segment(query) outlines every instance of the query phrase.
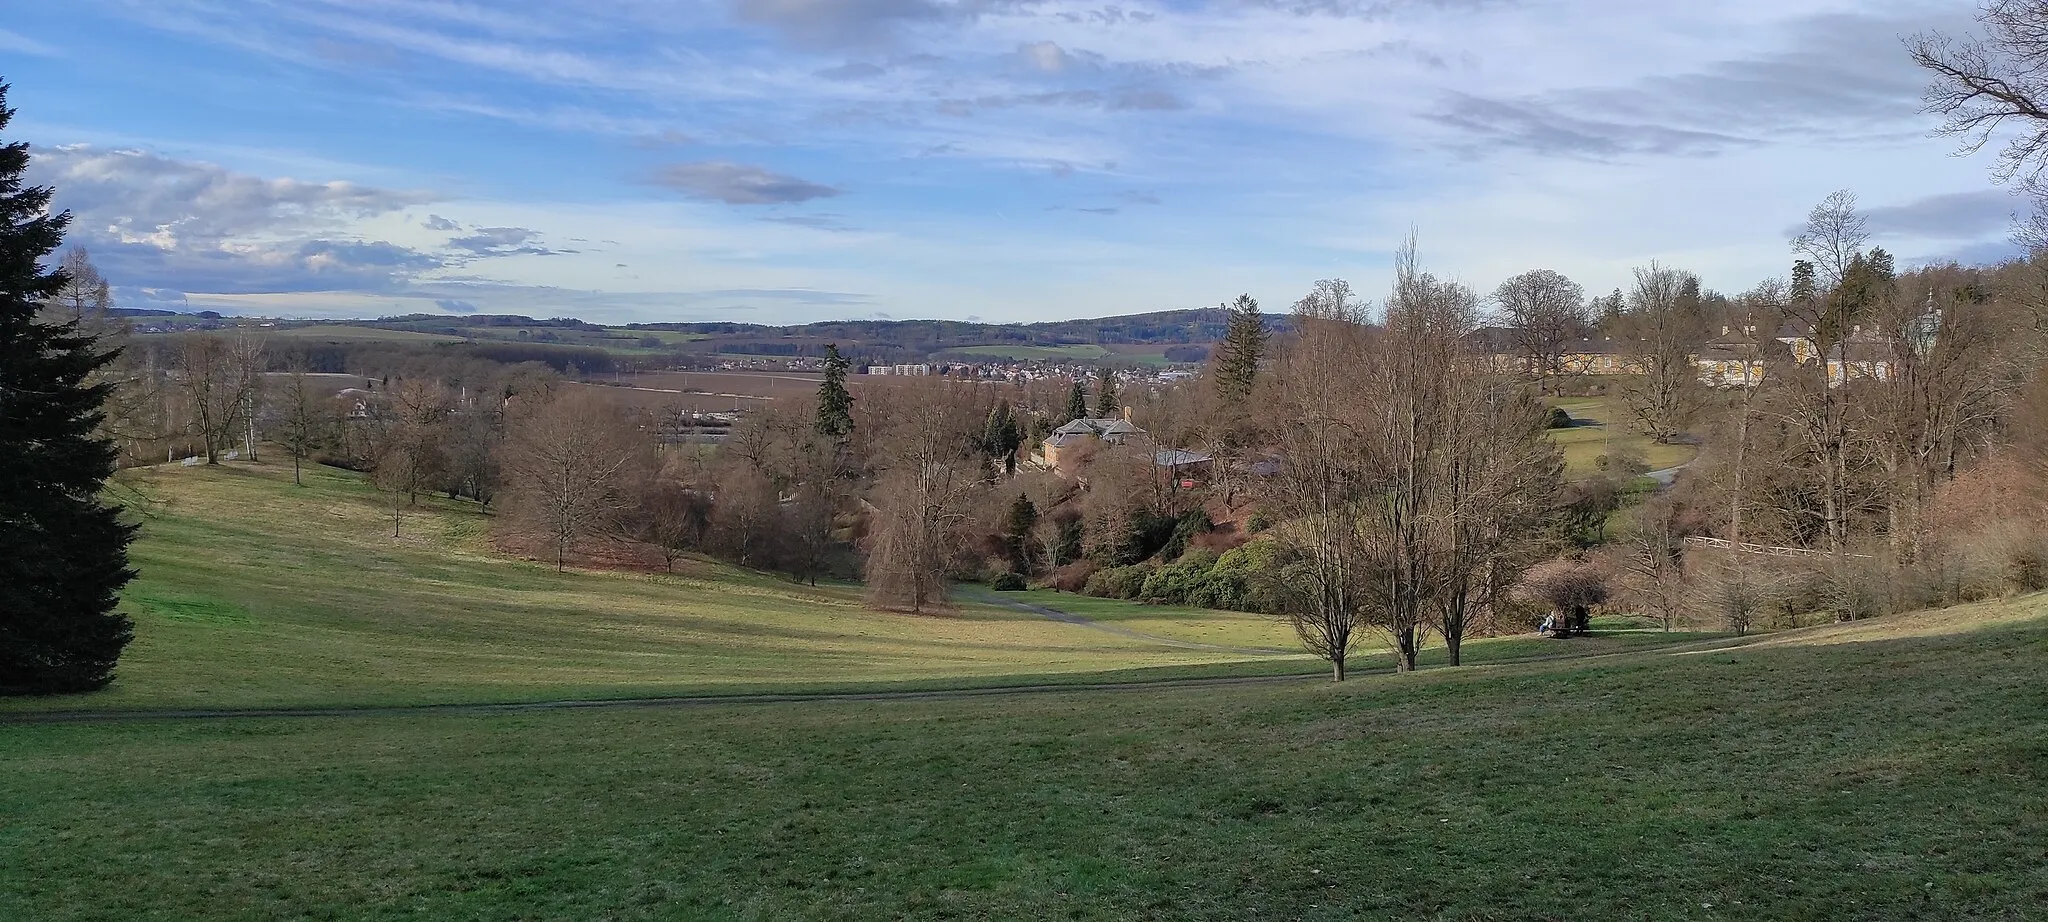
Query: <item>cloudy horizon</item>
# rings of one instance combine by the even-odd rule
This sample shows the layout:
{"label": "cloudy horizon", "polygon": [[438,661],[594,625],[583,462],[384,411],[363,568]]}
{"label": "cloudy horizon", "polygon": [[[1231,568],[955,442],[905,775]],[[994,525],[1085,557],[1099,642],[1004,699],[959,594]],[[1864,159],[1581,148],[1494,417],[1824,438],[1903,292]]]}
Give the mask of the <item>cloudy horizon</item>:
{"label": "cloudy horizon", "polygon": [[1789,229],[1833,189],[1858,192],[1877,242],[1908,263],[2002,258],[2015,199],[1989,181],[1989,155],[1961,158],[1920,109],[1921,78],[1899,40],[1921,30],[1968,31],[1967,2],[1745,1],[1689,7],[1583,0],[1292,0],[1094,5],[1073,0],[765,0],[525,10],[507,4],[381,0],[82,2],[17,10],[0,29],[0,73],[19,112],[9,136],[33,144],[32,180],[50,185],[123,305],[309,318],[487,312],[625,322],[724,320],[769,323],[888,317],[1034,321],[1211,306],[1246,291],[1280,311],[1319,278],[1344,277],[1369,298],[1385,289],[1394,248],[1413,228],[1426,268],[1484,290],[1529,267],[1553,268],[1602,293],[1651,260],[1696,271],[1708,287],[1732,293],[1787,271]]}

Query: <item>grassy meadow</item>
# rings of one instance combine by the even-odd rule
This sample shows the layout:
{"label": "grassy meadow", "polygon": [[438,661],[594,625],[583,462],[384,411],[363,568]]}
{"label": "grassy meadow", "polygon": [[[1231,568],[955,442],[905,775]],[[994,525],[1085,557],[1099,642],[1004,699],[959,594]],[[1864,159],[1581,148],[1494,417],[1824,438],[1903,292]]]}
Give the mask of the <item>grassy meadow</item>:
{"label": "grassy meadow", "polygon": [[[2048,594],[1744,638],[1659,633],[1616,620],[1569,642],[1518,636],[1469,643],[1466,667],[1389,676],[1384,654],[1361,655],[1351,682],[1325,682],[1319,661],[1246,649],[1293,646],[1285,625],[1257,616],[1036,593],[982,594],[944,618],[865,612],[852,586],[810,587],[696,560],[675,574],[557,571],[495,552],[474,507],[424,498],[393,539],[387,501],[355,475],[314,467],[303,488],[277,463],[150,470],[134,489],[147,516],[127,601],[139,633],[113,688],[93,695],[0,702],[0,920],[347,920],[1220,919],[2034,919],[2048,898]],[[534,701],[728,692],[925,688],[932,696],[883,700],[628,702],[609,708],[196,717],[160,710]],[[946,688],[1264,674],[1275,682],[948,695]],[[1011,606],[1043,604],[1096,622],[1065,624]]]}
{"label": "grassy meadow", "polygon": [[[915,616],[867,611],[852,586],[810,587],[705,561],[682,561],[674,574],[577,571],[507,557],[490,547],[489,518],[470,504],[423,496],[418,508],[403,510],[395,539],[389,498],[352,473],[308,466],[304,488],[273,455],[267,464],[148,468],[138,486],[144,527],[131,555],[140,573],[122,604],[138,627],[112,688],[89,696],[0,701],[0,713],[7,709],[355,705],[526,700],[917,683],[955,684],[1083,674],[1225,666],[1247,657],[1226,652],[1180,649],[1052,621],[999,605],[970,604],[947,616]],[[1258,671],[1314,671],[1312,660],[1264,658]]]}
{"label": "grassy meadow", "polygon": [[1627,408],[1617,396],[1556,398],[1550,402],[1571,414],[1576,423],[1573,427],[1549,432],[1565,453],[1566,477],[1583,478],[1598,472],[1598,460],[1602,455],[1625,451],[1640,454],[1652,471],[1674,467],[1691,460],[1698,453],[1694,446],[1659,444],[1630,427]]}
{"label": "grassy meadow", "polygon": [[840,919],[1981,919],[2039,919],[2048,897],[2048,608],[2039,597],[1928,616],[1911,614],[1685,655],[1655,652],[1319,683],[1042,694],[957,700],[741,705],[499,715],[151,721],[0,728],[0,919],[723,920]]}

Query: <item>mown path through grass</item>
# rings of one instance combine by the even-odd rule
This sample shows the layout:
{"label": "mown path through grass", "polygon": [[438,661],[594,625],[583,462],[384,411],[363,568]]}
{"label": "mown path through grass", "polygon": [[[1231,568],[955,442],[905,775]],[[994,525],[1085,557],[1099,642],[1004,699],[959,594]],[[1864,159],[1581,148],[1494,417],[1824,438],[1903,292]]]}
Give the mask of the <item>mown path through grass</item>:
{"label": "mown path through grass", "polygon": [[976,600],[1034,613],[1061,623],[1079,626],[1180,649],[1213,651],[1253,656],[1300,656],[1303,652],[1299,649],[1236,646],[1185,640],[1146,633],[1103,622],[1064,609],[1007,598],[998,593],[970,589],[967,594]]}

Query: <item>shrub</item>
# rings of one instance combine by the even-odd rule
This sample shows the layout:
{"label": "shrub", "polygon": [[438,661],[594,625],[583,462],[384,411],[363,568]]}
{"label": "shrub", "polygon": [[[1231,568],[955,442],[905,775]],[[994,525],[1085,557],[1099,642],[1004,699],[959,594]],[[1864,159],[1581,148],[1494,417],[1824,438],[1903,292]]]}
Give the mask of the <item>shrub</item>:
{"label": "shrub", "polygon": [[1173,520],[1173,526],[1166,541],[1162,544],[1159,552],[1162,559],[1175,560],[1185,553],[1191,540],[1197,535],[1208,532],[1214,525],[1202,510],[1193,510]]}
{"label": "shrub", "polygon": [[1643,474],[1650,470],[1649,464],[1640,452],[1624,448],[1611,453],[1598,456],[1595,461],[1596,468],[1601,471],[1629,476]]}
{"label": "shrub", "polygon": [[1098,570],[1088,578],[1083,591],[1089,595],[1100,597],[1131,600],[1139,597],[1152,568],[1141,565],[1113,567]]}
{"label": "shrub", "polygon": [[1083,559],[1060,566],[1051,573],[1046,582],[1047,587],[1061,591],[1079,593],[1084,591],[1090,579],[1097,571],[1096,563]]}
{"label": "shrub", "polygon": [[1573,427],[1575,422],[1568,412],[1560,407],[1552,407],[1549,411],[1546,422],[1546,429],[1560,429]]}
{"label": "shrub", "polygon": [[1023,591],[1026,587],[1024,579],[1015,572],[1003,572],[989,581],[989,588],[996,591]]}

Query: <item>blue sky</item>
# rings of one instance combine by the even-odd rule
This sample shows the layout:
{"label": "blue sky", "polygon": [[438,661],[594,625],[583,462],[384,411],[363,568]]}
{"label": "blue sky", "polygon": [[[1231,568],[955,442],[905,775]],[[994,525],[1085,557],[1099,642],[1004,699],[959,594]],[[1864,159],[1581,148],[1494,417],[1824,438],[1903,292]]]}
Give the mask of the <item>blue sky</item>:
{"label": "blue sky", "polygon": [[443,0],[71,0],[13,5],[0,25],[0,74],[13,84],[14,136],[36,145],[35,173],[77,217],[73,230],[130,305],[310,318],[477,311],[610,321],[723,320],[777,323],[864,317],[1040,320],[1214,305],[1246,290],[1280,311],[1319,278],[1344,277],[1369,296],[1385,288],[1393,247],[1414,227],[1426,267],[1485,290],[1524,268],[1553,267],[1598,293],[1624,284],[1630,267],[1656,260],[1697,271],[1709,287],[1735,292],[1786,270],[1788,229],[1832,189],[1856,189],[1883,244],[1908,261],[1999,256],[2015,200],[1988,183],[1986,158],[1958,158],[1918,107],[1922,81],[1901,52],[1900,36],[1928,28],[1967,29],[1973,3],[1917,0],[1729,0],[1705,5],[1594,0],[1041,0],[756,0],[499,3]]}

